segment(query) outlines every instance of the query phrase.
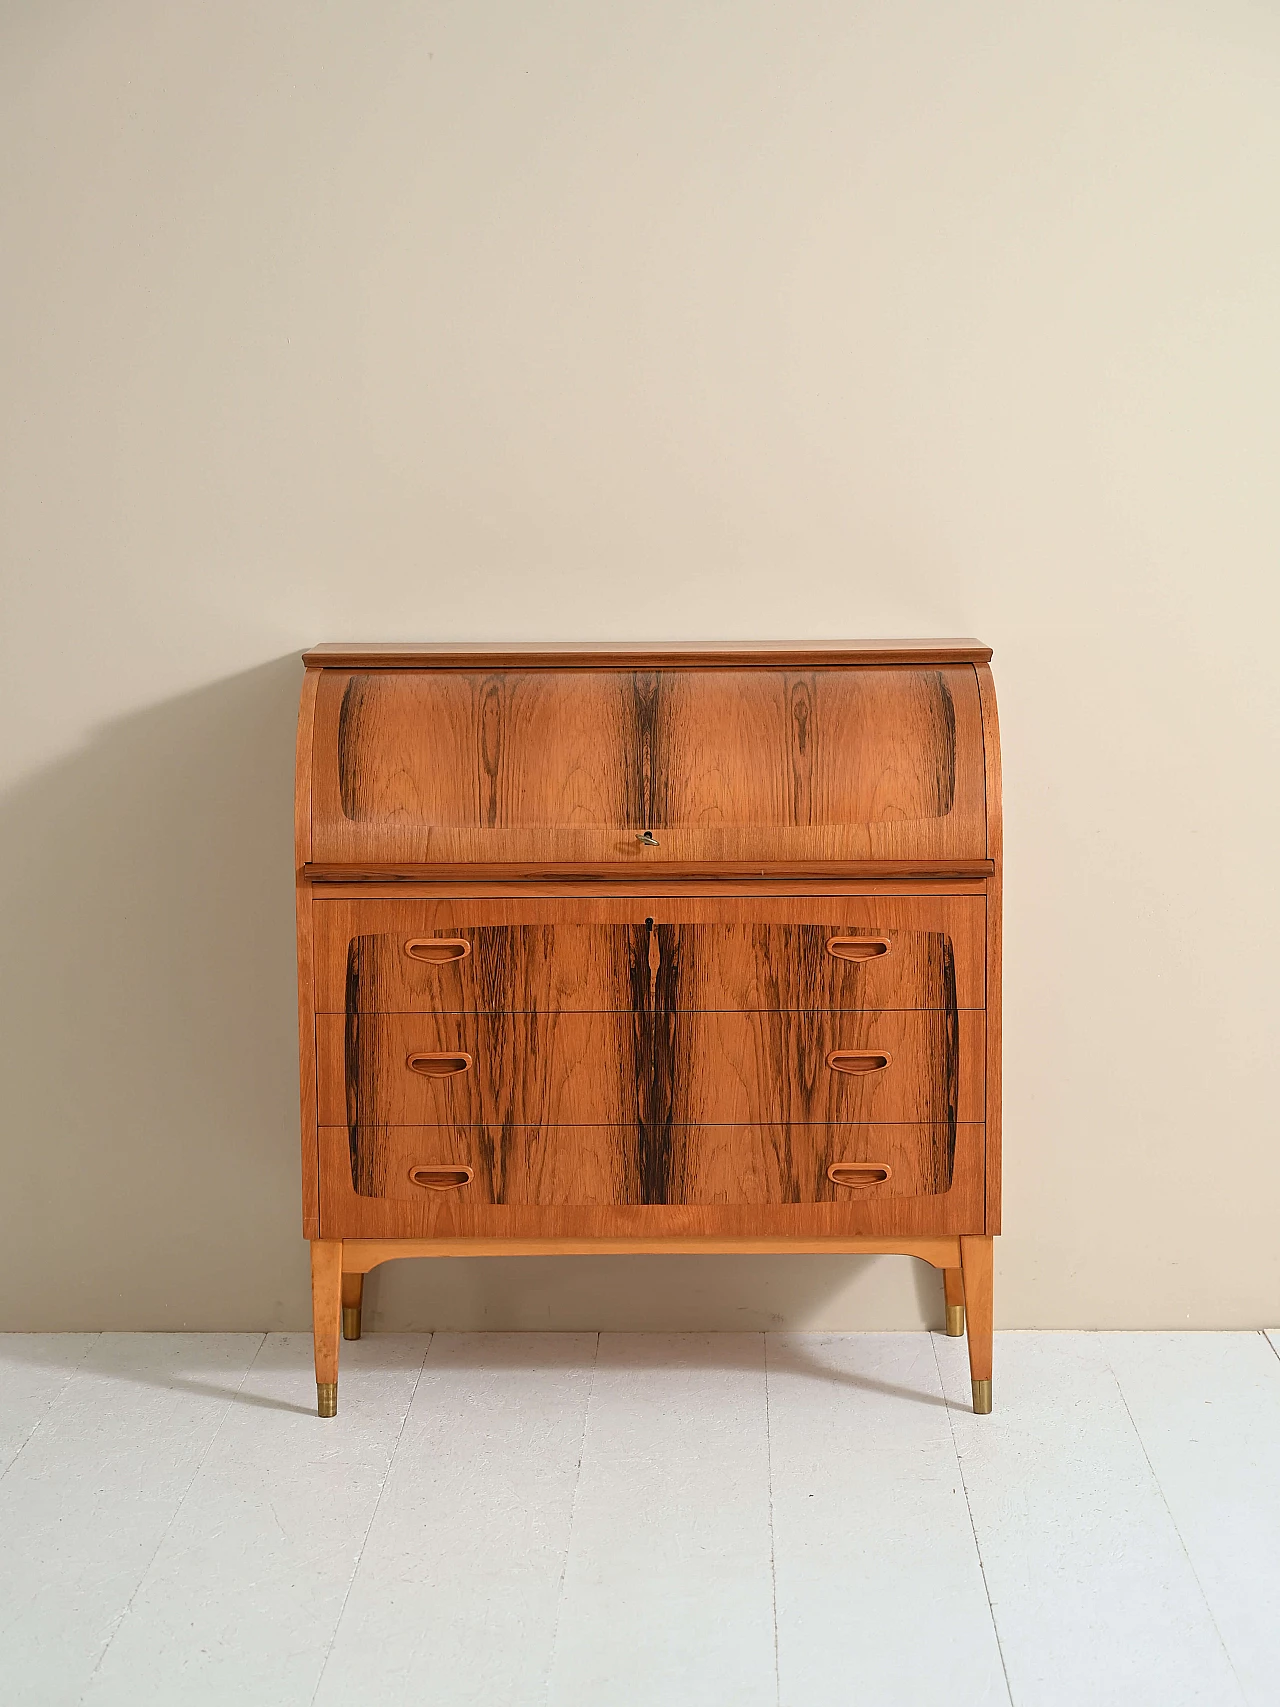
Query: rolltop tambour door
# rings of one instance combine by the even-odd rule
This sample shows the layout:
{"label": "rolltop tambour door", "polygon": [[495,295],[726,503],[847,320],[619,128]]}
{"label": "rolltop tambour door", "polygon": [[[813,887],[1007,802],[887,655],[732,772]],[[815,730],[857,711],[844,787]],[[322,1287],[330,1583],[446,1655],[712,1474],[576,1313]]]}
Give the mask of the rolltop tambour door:
{"label": "rolltop tambour door", "polygon": [[312,859],[319,864],[661,863],[682,862],[910,861],[919,866],[984,860],[987,854],[981,712],[974,670],[964,663],[934,667],[691,669],[326,669],[318,685],[313,744]]}

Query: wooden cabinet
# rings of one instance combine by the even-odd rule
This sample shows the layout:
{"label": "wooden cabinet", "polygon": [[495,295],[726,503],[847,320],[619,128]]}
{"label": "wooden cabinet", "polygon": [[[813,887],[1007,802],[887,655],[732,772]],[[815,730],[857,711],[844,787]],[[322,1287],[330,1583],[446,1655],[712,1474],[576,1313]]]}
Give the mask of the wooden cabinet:
{"label": "wooden cabinet", "polygon": [[990,1408],[990,1238],[999,1229],[999,742],[986,647],[966,641],[743,647],[321,647],[306,655],[296,792],[304,1229],[311,1242],[320,1413],[336,1408],[339,1311],[347,1337],[358,1335],[362,1274],[394,1256],[655,1251],[902,1251],[945,1270],[948,1332],[968,1330],[977,1409]]}

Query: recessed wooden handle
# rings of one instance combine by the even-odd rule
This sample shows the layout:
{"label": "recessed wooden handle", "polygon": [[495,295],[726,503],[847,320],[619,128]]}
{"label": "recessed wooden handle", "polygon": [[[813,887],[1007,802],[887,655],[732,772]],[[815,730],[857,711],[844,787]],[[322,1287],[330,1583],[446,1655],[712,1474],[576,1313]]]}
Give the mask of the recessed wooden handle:
{"label": "recessed wooden handle", "polygon": [[845,961],[860,962],[880,957],[888,953],[892,945],[890,939],[883,937],[864,937],[838,936],[826,939],[826,952],[833,957]]}
{"label": "recessed wooden handle", "polygon": [[409,1169],[409,1177],[412,1183],[430,1190],[441,1191],[456,1189],[469,1183],[474,1175],[474,1170],[468,1166],[424,1165]]}
{"label": "recessed wooden handle", "polygon": [[445,1077],[454,1076],[468,1071],[472,1065],[472,1055],[463,1052],[453,1053],[429,1052],[408,1055],[407,1064],[411,1071],[430,1077]]}
{"label": "recessed wooden handle", "polygon": [[886,1183],[892,1175],[892,1169],[888,1164],[844,1162],[831,1164],[827,1170],[827,1176],[836,1185],[849,1188],[870,1187]]}
{"label": "recessed wooden handle", "polygon": [[430,964],[445,964],[462,960],[471,953],[471,943],[464,938],[439,938],[410,939],[404,945],[404,953],[411,958]]}
{"label": "recessed wooden handle", "polygon": [[863,1074],[880,1070],[888,1066],[892,1057],[888,1052],[838,1050],[829,1052],[826,1058],[827,1064],[835,1071],[851,1074]]}

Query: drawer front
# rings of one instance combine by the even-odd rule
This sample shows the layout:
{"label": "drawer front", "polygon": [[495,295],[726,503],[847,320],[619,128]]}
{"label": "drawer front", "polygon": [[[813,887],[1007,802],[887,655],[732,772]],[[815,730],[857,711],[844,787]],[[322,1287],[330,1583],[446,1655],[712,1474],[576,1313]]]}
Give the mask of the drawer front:
{"label": "drawer front", "polygon": [[322,1124],[541,1126],[642,1124],[656,1157],[670,1125],[880,1122],[950,1123],[983,1119],[983,1015],[971,1012],[773,1011],[656,1014],[564,1013],[549,1019],[539,1013],[317,1016],[319,1119]]}
{"label": "drawer front", "polygon": [[[984,758],[976,673],[965,666],[831,669],[523,670],[324,670],[318,684],[313,740],[312,845],[318,862],[584,862],[720,860],[984,859],[987,855]],[[647,830],[657,846],[644,848],[636,838]]]}
{"label": "drawer front", "polygon": [[983,1008],[986,901],[981,896],[690,900],[644,897],[619,901],[316,900],[316,1010],[327,1013],[582,1012]]}
{"label": "drawer front", "polygon": [[646,1167],[645,1134],[640,1126],[374,1126],[321,1128],[323,1170],[332,1197],[341,1203],[349,1193],[430,1213],[450,1207],[535,1205],[590,1207],[651,1204],[718,1205],[844,1204],[936,1196],[948,1192],[957,1173],[981,1174],[983,1127],[979,1124],[782,1125],[776,1124],[670,1128],[668,1163],[660,1181]]}

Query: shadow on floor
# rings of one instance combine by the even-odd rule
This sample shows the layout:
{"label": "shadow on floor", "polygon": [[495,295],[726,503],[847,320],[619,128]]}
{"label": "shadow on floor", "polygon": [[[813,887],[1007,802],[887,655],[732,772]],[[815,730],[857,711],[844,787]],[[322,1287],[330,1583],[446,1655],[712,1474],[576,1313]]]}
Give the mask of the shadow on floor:
{"label": "shadow on floor", "polygon": [[[345,1370],[353,1381],[378,1367],[378,1342],[421,1339],[428,1371],[477,1369],[536,1372],[546,1366],[552,1340],[556,1368],[590,1369],[598,1365],[598,1334],[588,1330],[555,1334],[507,1332],[365,1335],[361,1341],[361,1368]],[[764,1335],[756,1332],[692,1333],[673,1335],[641,1333],[612,1335],[608,1367],[652,1372],[700,1370],[757,1371],[765,1367]],[[771,1371],[945,1408],[947,1402],[940,1395],[840,1369],[823,1359],[817,1346],[826,1338],[874,1340],[880,1336],[787,1333],[768,1336],[775,1342],[768,1363]],[[100,1376],[165,1390],[177,1390],[250,1407],[312,1415],[312,1406],[273,1398],[231,1384],[183,1374],[180,1369],[149,1369],[120,1358],[94,1372]],[[86,1347],[84,1335],[10,1335],[2,1338],[5,1363],[63,1370],[70,1376],[82,1368],[101,1336],[94,1336]],[[268,1358],[273,1336],[256,1336]],[[923,1350],[930,1342],[922,1331],[918,1336]],[[193,1352],[204,1336],[192,1335]],[[135,1337],[110,1335],[118,1350],[120,1339]]]}
{"label": "shadow on floor", "polygon": [[[672,1335],[637,1332],[611,1335],[608,1368],[652,1372],[684,1372],[691,1368],[748,1372],[765,1369],[765,1334],[757,1332],[684,1332]],[[946,1401],[935,1393],[884,1382],[837,1367],[822,1359],[816,1344],[826,1338],[876,1340],[877,1334],[808,1334],[788,1331],[767,1336],[774,1344],[769,1357],[769,1369],[822,1382],[890,1395],[945,1408]],[[442,1332],[434,1334],[425,1368],[462,1370],[478,1367],[533,1371],[543,1366],[545,1353],[540,1358],[537,1343],[545,1336],[519,1333],[465,1334]],[[596,1335],[588,1332],[555,1336],[566,1341],[580,1338],[583,1350],[572,1357],[557,1356],[557,1367],[597,1367]],[[922,1349],[933,1350],[928,1334],[918,1333]],[[673,1355],[661,1355],[667,1347]],[[815,1342],[811,1351],[805,1341]],[[696,1346],[696,1355],[686,1355]]]}

